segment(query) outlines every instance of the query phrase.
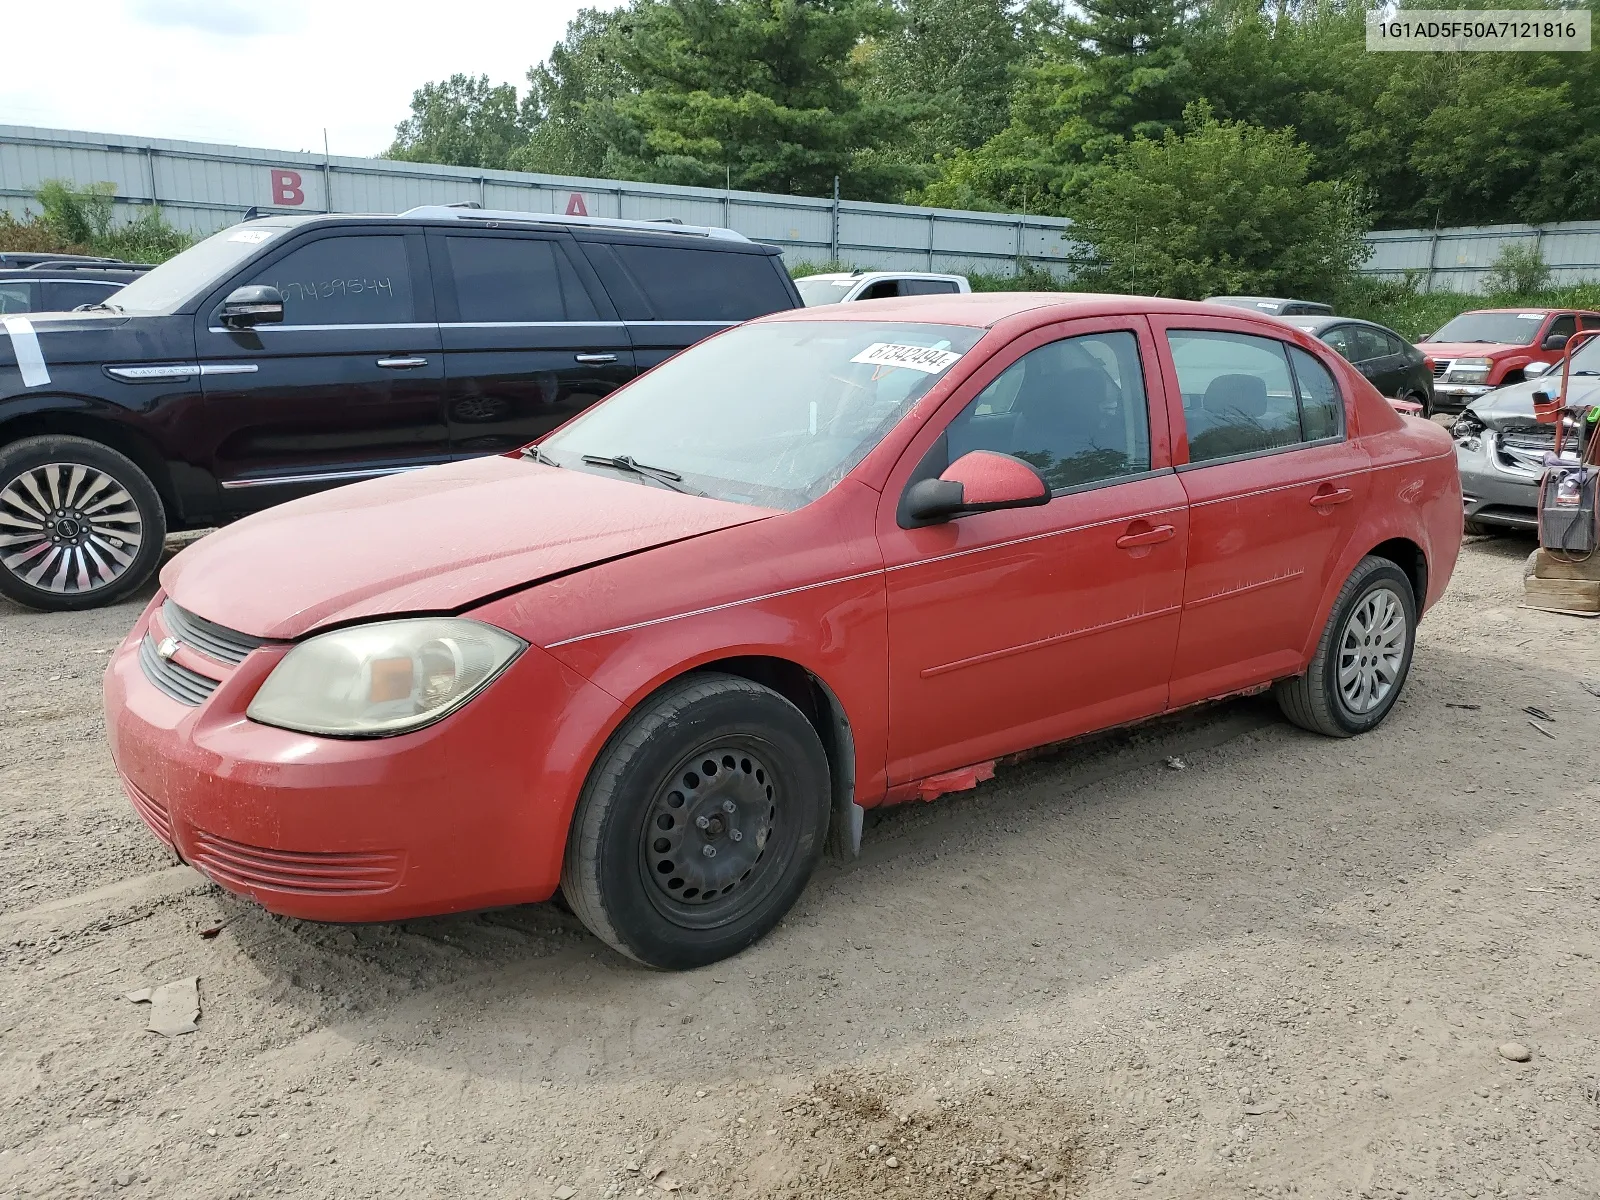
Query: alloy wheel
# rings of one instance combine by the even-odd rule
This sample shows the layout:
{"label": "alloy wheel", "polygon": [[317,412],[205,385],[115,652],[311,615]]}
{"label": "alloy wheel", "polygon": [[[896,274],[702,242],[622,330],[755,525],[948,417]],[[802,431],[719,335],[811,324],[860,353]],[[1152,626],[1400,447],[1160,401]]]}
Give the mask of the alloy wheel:
{"label": "alloy wheel", "polygon": [[81,463],[55,462],[28,468],[0,486],[0,566],[31,587],[60,594],[79,595],[100,591],[120,579],[132,567],[143,540],[144,530],[137,503],[127,487],[109,473]]}

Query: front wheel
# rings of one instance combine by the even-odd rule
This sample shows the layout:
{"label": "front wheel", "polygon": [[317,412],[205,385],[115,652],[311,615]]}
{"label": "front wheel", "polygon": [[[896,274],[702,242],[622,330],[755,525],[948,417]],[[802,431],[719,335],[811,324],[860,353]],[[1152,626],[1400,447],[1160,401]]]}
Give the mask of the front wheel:
{"label": "front wheel", "polygon": [[1287,719],[1303,728],[1329,736],[1348,737],[1369,731],[1385,718],[1397,700],[1410,670],[1417,620],[1416,600],[1408,577],[1390,560],[1369,556],[1361,560],[1340,591],[1306,674],[1278,683],[1274,693]]}
{"label": "front wheel", "polygon": [[129,458],[97,442],[76,436],[47,435],[25,438],[0,449],[0,593],[30,608],[51,611],[87,609],[117,602],[141,586],[158,566],[167,527],[160,498],[148,477]]}
{"label": "front wheel", "polygon": [[590,772],[571,824],[560,887],[583,924],[615,949],[651,967],[681,969],[705,965],[738,952],[767,933],[793,905],[813,871],[823,848],[830,811],[829,764],[817,733],[796,705],[772,690],[740,677],[708,673],[684,677],[644,703],[613,736]]}

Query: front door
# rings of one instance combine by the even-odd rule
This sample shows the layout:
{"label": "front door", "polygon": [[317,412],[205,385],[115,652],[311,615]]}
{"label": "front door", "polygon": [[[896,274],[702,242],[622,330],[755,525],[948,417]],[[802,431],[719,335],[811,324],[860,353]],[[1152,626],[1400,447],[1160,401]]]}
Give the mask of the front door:
{"label": "front door", "polygon": [[[890,674],[889,782],[902,783],[1163,710],[1177,640],[1188,526],[1183,488],[1169,466],[1165,414],[1150,335],[1142,317],[1059,325],[1027,336],[954,397],[909,451],[885,491],[878,530],[887,568]],[[906,485],[976,448],[1012,454],[1038,466],[1056,492],[1046,506],[976,514],[924,528],[902,528],[895,510]]]}
{"label": "front door", "polygon": [[[377,231],[316,235],[287,244],[282,253],[227,283],[206,301],[196,319],[196,340],[205,400],[207,453],[227,507],[248,511],[337,484],[449,460],[449,440],[444,417],[439,334],[421,264],[421,236]],[[231,290],[250,284],[274,285],[284,297],[285,321],[240,331],[221,328],[215,311]]]}
{"label": "front door", "polygon": [[1305,350],[1221,319],[1192,319],[1152,318],[1170,351],[1165,363],[1178,469],[1190,506],[1190,546],[1171,699],[1176,707],[1294,674],[1304,667],[1304,648],[1333,571],[1354,530],[1368,491],[1367,458],[1348,437],[1346,404],[1329,369]]}
{"label": "front door", "polygon": [[568,236],[508,230],[457,231],[430,231],[428,242],[444,348],[448,419],[453,455],[462,458],[505,452],[537,440],[635,375],[633,352],[626,328],[616,317],[600,284]]}

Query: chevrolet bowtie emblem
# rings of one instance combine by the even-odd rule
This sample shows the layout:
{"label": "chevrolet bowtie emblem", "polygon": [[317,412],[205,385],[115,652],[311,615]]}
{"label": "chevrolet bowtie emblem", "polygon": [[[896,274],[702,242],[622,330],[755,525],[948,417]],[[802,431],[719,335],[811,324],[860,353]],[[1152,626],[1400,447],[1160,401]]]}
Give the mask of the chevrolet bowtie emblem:
{"label": "chevrolet bowtie emblem", "polygon": [[177,651],[179,646],[178,640],[171,637],[166,637],[157,645],[157,655],[164,660],[171,660]]}

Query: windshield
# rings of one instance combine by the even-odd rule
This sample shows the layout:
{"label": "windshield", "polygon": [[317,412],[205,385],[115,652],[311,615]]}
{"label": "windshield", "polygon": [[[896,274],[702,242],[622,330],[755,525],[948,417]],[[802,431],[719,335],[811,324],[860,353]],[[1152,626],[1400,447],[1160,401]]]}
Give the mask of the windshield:
{"label": "windshield", "polygon": [[250,224],[222,230],[141,276],[116,293],[107,303],[115,310],[137,315],[165,315],[176,311],[205,291],[271,240],[285,234],[286,228]]}
{"label": "windshield", "polygon": [[[1573,355],[1568,369],[1571,374],[1593,375],[1600,374],[1600,336],[1587,338]],[[1562,366],[1558,355],[1553,363],[1550,373],[1550,377],[1559,377]]]}
{"label": "windshield", "polygon": [[852,278],[841,279],[804,278],[796,281],[796,286],[805,305],[809,307],[840,302],[848,290],[857,280]]}
{"label": "windshield", "polygon": [[1426,341],[1446,343],[1474,343],[1527,345],[1533,342],[1545,318],[1545,313],[1488,312],[1464,313],[1447,323]]}
{"label": "windshield", "polygon": [[682,486],[719,499],[791,510],[816,499],[840,481],[983,334],[982,329],[928,324],[788,321],[744,326],[694,346],[616,393],[540,444],[542,454],[558,465],[606,473],[610,468],[583,464],[583,456],[627,457],[682,477]]}

